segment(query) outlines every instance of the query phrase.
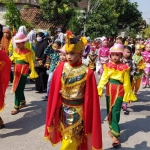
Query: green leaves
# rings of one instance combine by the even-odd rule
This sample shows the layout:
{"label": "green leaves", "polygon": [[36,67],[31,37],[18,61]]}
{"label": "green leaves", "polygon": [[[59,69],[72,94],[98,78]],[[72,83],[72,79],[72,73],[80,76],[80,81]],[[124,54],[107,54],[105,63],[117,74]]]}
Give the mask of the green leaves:
{"label": "green leaves", "polygon": [[15,5],[13,1],[14,0],[2,0],[2,2],[5,6],[7,8],[6,15],[5,13],[4,17],[6,20],[6,24],[10,26],[10,27],[16,25],[14,26],[18,28],[21,24],[22,23],[20,11],[18,9]]}
{"label": "green leaves", "polygon": [[117,35],[117,33],[121,30],[125,30],[128,28],[133,31],[134,28],[134,32],[138,32],[140,29],[142,19],[141,14],[137,8],[138,7],[137,3],[132,3],[128,0],[122,0],[124,1],[116,0],[102,0],[98,8],[90,15],[89,15],[86,23],[85,23],[87,28],[87,32],[90,32],[92,35],[92,32],[98,32],[96,36],[101,36],[105,35],[106,36],[113,35]]}

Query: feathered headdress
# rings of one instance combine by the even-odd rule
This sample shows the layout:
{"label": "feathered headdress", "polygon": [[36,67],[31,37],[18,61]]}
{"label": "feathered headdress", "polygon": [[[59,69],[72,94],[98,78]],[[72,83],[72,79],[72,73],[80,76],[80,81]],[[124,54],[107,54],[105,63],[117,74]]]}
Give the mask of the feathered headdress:
{"label": "feathered headdress", "polygon": [[74,37],[74,36],[71,31],[68,30],[66,33],[66,41],[65,48],[66,52],[71,52],[82,53],[84,49],[87,44],[87,39],[84,37],[79,36],[81,37]]}

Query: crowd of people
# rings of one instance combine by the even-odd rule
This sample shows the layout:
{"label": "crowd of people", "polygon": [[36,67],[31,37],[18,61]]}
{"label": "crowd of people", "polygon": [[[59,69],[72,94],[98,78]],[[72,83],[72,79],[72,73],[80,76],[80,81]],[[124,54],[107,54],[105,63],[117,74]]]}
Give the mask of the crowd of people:
{"label": "crowd of people", "polygon": [[[143,88],[150,87],[149,77],[150,71],[150,39],[127,39],[120,37],[101,37],[100,40],[91,40],[90,37],[85,37],[81,35],[76,35],[68,30],[64,35],[62,32],[62,28],[57,28],[55,37],[51,38],[48,32],[37,32],[34,30],[27,32],[26,26],[21,26],[14,36],[8,28],[3,29],[0,24],[0,92],[2,93],[0,96],[0,110],[4,109],[4,102],[5,92],[10,81],[12,84],[12,93],[14,93],[14,108],[11,112],[12,116],[18,114],[21,108],[26,107],[26,102],[24,92],[25,87],[28,78],[35,83],[35,90],[39,93],[47,92],[46,97],[43,98],[48,101],[47,104],[45,134],[44,133],[45,138],[51,141],[51,143],[56,144],[61,141],[62,143],[60,150],[88,150],[93,149],[98,150],[102,149],[102,140],[101,117],[99,99],[103,94],[103,88],[106,87],[107,120],[110,128],[108,134],[112,141],[112,146],[116,147],[120,145],[119,137],[120,135],[120,126],[119,128],[120,112],[122,108],[125,115],[129,115],[128,104],[138,99],[136,97],[142,81]],[[4,128],[4,124],[2,118],[0,118],[0,128]],[[98,77],[99,81],[97,83],[95,77]],[[14,65],[14,71],[11,70]]]}

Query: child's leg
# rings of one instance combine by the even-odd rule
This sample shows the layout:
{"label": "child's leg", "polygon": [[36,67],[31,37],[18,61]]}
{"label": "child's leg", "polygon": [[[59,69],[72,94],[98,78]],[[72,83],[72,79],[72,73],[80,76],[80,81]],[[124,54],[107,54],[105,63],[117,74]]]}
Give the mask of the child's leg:
{"label": "child's leg", "polygon": [[122,102],[122,98],[117,98],[117,99],[113,107],[112,108],[112,119],[110,125],[112,129],[111,128],[111,132],[113,135],[114,136],[117,138],[120,136],[120,129],[119,124],[120,118],[120,114]]}
{"label": "child's leg", "polygon": [[50,72],[49,75],[47,83],[47,97],[49,94],[50,88],[52,79],[54,72]]}
{"label": "child's leg", "polygon": [[124,102],[123,101],[122,106],[123,111],[126,111],[127,109],[127,104],[128,103]]}
{"label": "child's leg", "polygon": [[140,87],[141,82],[141,78],[137,78],[139,79],[136,79],[135,89],[135,93],[136,95]]}
{"label": "child's leg", "polygon": [[146,87],[147,83],[147,78],[145,74],[144,74],[142,78],[142,86],[145,87]]}
{"label": "child's leg", "polygon": [[72,137],[67,135],[67,136],[64,135],[62,140],[62,144],[60,150],[78,150],[78,145],[79,147],[78,141],[77,143],[76,139],[72,138]]}

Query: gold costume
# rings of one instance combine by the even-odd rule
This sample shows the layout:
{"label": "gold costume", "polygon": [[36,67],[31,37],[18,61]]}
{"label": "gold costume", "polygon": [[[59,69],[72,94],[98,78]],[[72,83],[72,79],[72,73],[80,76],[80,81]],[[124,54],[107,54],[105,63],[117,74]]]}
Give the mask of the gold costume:
{"label": "gold costume", "polygon": [[85,83],[87,76],[87,72],[88,68],[84,65],[83,64],[80,66],[76,67],[72,67],[67,63],[65,63],[62,75],[62,79],[61,80],[62,86],[61,90],[62,100],[63,104],[61,110],[61,131],[60,129],[63,138],[61,150],[77,150],[78,146],[83,142],[83,116],[82,112],[85,92]]}

